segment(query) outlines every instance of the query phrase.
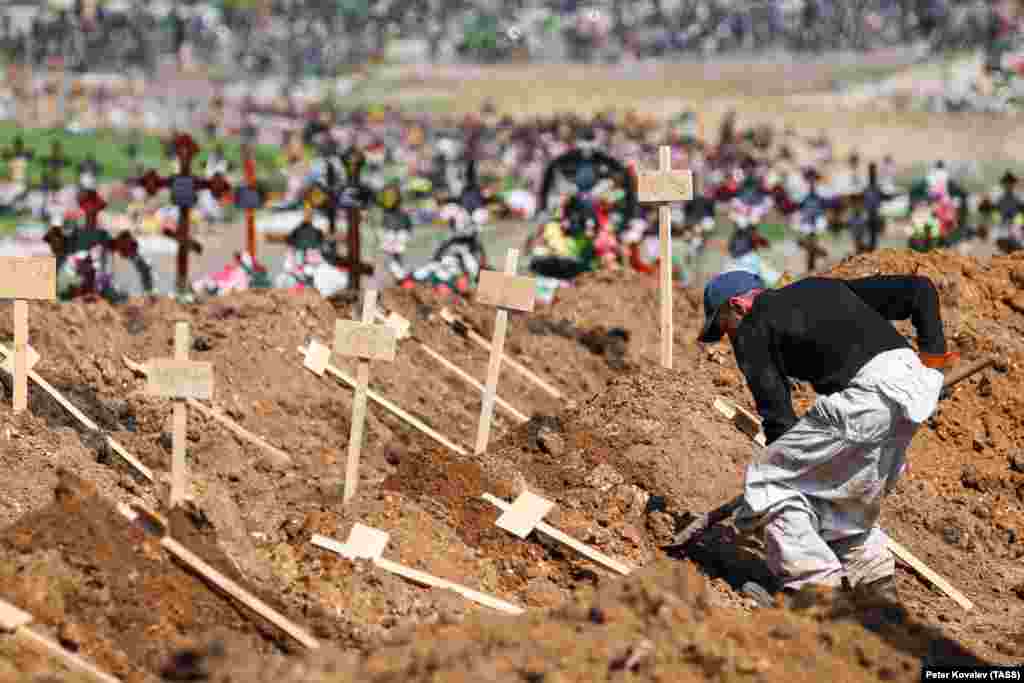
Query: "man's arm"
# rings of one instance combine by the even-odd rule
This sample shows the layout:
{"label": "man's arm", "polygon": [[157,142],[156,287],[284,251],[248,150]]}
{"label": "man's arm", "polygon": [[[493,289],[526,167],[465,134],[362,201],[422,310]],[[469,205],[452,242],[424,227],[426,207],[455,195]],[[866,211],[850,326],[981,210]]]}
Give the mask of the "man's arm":
{"label": "man's arm", "polygon": [[943,331],[938,293],[930,279],[923,276],[883,275],[844,281],[855,294],[889,321],[911,320],[918,338],[919,351],[926,354],[941,355],[946,353],[946,344]]}
{"label": "man's arm", "polygon": [[763,422],[762,426],[766,437],[766,442],[770,444],[791,428],[798,421],[792,406],[790,385],[779,369],[776,361],[773,334],[766,321],[747,318],[741,325],[734,344],[737,363],[744,374]]}

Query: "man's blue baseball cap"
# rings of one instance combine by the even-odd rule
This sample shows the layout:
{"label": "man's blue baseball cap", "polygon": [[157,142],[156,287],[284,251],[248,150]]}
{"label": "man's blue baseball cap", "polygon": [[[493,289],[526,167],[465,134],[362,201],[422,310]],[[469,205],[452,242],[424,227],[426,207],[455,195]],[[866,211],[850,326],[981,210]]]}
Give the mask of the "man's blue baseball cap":
{"label": "man's blue baseball cap", "polygon": [[766,287],[762,278],[755,274],[744,270],[735,270],[722,273],[711,279],[704,288],[705,325],[701,334],[697,340],[703,343],[713,343],[719,341],[724,335],[719,326],[719,316],[722,305],[734,297],[744,294],[753,289],[762,289]]}

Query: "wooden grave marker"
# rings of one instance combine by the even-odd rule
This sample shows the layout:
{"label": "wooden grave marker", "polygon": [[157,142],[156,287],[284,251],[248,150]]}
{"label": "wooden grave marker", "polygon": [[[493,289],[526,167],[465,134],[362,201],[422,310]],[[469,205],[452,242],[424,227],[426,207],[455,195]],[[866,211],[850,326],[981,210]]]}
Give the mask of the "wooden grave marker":
{"label": "wooden grave marker", "polygon": [[313,545],[335,553],[350,560],[365,559],[372,561],[375,566],[420,585],[428,587],[450,590],[474,602],[508,614],[518,615],[524,612],[523,608],[462,585],[401,564],[387,559],[382,556],[391,537],[388,533],[356,522],[350,533],[348,540],[344,544],[319,534],[314,534],[311,541]]}
{"label": "wooden grave marker", "polygon": [[554,503],[525,490],[512,505],[488,493],[483,493],[482,498],[502,510],[503,514],[496,520],[496,525],[509,531],[520,538],[525,538],[535,530],[572,549],[598,564],[624,575],[630,574],[633,569],[582,543],[542,521],[543,517],[554,507]]}
{"label": "wooden grave marker", "polygon": [[[325,372],[335,377],[353,388],[357,388],[357,381],[331,364],[330,361],[331,349],[315,340],[310,340],[308,347],[297,347],[298,352],[304,356],[303,366],[321,378]],[[373,391],[368,389],[366,393],[367,398],[374,401],[399,418],[427,436],[458,454],[464,456],[469,454],[466,450],[449,440],[410,414]]]}
{"label": "wooden grave marker", "polygon": [[208,179],[193,175],[191,169],[194,158],[199,151],[199,147],[189,135],[181,134],[173,140],[180,170],[175,175],[164,177],[149,169],[139,180],[139,183],[151,197],[164,189],[169,189],[171,201],[179,210],[178,228],[173,237],[177,242],[176,287],[179,299],[192,300],[192,288],[189,279],[189,255],[192,250],[202,250],[191,236],[190,212],[198,204],[199,191],[208,189],[215,198],[219,199],[229,192],[231,188],[224,176],[218,172]]}
{"label": "wooden grave marker", "polygon": [[246,185],[238,189],[236,196],[236,205],[245,211],[246,221],[246,248],[254,262],[258,262],[257,252],[258,246],[258,237],[255,219],[255,211],[263,205],[263,197],[258,187],[255,162],[250,144],[244,144],[242,148],[243,162]]}
{"label": "wooden grave marker", "polygon": [[11,370],[13,381],[13,412],[19,413],[27,409],[28,400],[27,385],[31,366],[28,342],[28,300],[56,301],[56,258],[45,257],[0,257],[0,299],[13,299],[14,335],[14,350]]}
{"label": "wooden grave marker", "polygon": [[637,172],[638,201],[645,203],[659,203],[660,284],[661,296],[661,363],[667,369],[671,369],[673,364],[672,275],[671,226],[672,219],[670,202],[691,201],[693,197],[693,176],[690,170],[672,171],[672,151],[670,146],[661,146],[659,152],[659,171]]}
{"label": "wooden grave marker", "polygon": [[[417,343],[421,350],[469,384],[484,393],[487,388],[467,372],[421,340],[411,334],[411,322],[398,314],[391,311],[386,317],[383,312],[378,312],[378,318],[395,329],[399,340],[408,338]],[[495,395],[496,404],[507,411],[518,421],[524,423],[529,421],[528,417],[499,396]]]}
{"label": "wooden grave marker", "polygon": [[[261,437],[247,430],[215,407],[204,405],[192,397],[185,400],[188,406],[198,411],[207,417],[219,423],[238,437],[266,451],[278,465],[287,466],[293,462],[292,457],[288,454],[272,445]],[[134,372],[144,376],[148,375],[148,366],[138,363],[126,356],[121,357],[126,366]]]}
{"label": "wooden grave marker", "polygon": [[354,497],[358,486],[358,469],[365,422],[370,360],[392,362],[396,354],[397,336],[394,329],[388,325],[375,324],[377,290],[367,290],[364,298],[361,322],[346,320],[336,320],[334,352],[343,356],[353,356],[358,359],[357,382],[352,417],[343,501],[347,503]]}
{"label": "wooden grave marker", "polygon": [[477,455],[484,453],[488,444],[507,325],[509,309],[528,312],[534,310],[536,287],[534,279],[516,275],[518,256],[518,249],[508,249],[504,273],[487,270],[481,271],[477,295],[477,301],[498,307],[491,349],[486,387],[483,397],[475,451]]}
{"label": "wooden grave marker", "polygon": [[34,619],[32,615],[0,599],[0,633],[8,633],[33,648],[56,658],[72,671],[86,675],[89,679],[103,683],[120,683],[118,679],[99,670],[90,663],[78,655],[66,650],[57,643],[33,631],[29,626]]}
{"label": "wooden grave marker", "polygon": [[186,399],[212,399],[214,386],[213,368],[212,363],[189,361],[188,355],[191,344],[190,327],[188,321],[178,321],[175,326],[175,355],[173,359],[153,359],[147,365],[147,393],[159,397],[174,399],[172,446],[172,480],[168,508],[173,508],[185,501],[187,487],[186,453],[187,417]]}

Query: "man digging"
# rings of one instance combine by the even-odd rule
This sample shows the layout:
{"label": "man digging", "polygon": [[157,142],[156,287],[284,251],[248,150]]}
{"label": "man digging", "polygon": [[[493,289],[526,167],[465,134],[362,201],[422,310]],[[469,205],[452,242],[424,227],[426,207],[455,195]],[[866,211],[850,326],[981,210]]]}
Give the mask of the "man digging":
{"label": "man digging", "polygon": [[[748,465],[742,502],[735,521],[740,532],[763,532],[767,564],[784,594],[793,594],[806,587],[830,590],[851,588],[854,599],[870,604],[896,599],[895,562],[878,522],[882,498],[892,491],[904,468],[906,450],[919,426],[935,412],[944,377],[939,369],[954,365],[959,355],[946,350],[937,292],[929,279],[917,276],[877,276],[848,281],[819,277],[808,278],[777,290],[767,290],[760,277],[743,270],[716,275],[706,286],[704,296],[706,323],[698,341],[711,344],[728,335],[761,417],[768,447]],[[801,419],[792,410],[789,378],[810,382],[819,396]],[[911,319],[921,351],[916,352],[889,321]],[[767,595],[755,585],[747,592],[764,603]]]}

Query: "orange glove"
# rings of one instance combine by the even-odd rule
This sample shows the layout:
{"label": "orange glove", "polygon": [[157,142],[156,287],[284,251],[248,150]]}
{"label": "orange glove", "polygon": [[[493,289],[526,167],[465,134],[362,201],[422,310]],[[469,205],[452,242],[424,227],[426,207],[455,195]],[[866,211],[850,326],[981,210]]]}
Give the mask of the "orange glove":
{"label": "orange glove", "polygon": [[924,365],[929,368],[939,370],[949,368],[958,363],[960,358],[960,354],[956,352],[948,352],[944,354],[932,354],[920,352],[919,357]]}

